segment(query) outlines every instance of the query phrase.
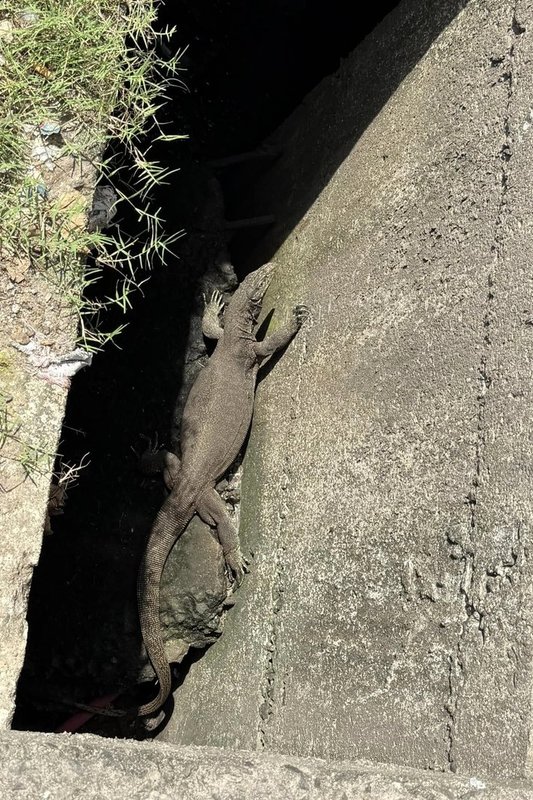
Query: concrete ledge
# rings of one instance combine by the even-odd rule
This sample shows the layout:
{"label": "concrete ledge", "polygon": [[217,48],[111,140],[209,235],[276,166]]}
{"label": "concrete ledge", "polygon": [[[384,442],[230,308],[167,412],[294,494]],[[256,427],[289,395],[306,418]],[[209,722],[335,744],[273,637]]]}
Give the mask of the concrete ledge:
{"label": "concrete ledge", "polygon": [[75,798],[106,800],[168,799],[195,800],[202,798],[272,800],[291,798],[321,800],[368,800],[449,800],[475,798],[483,800],[533,800],[533,784],[528,782],[487,780],[472,776],[455,776],[365,762],[330,762],[308,758],[225,751],[214,748],[188,747],[105,739],[90,735],[71,736],[25,732],[0,733],[0,796],[6,800],[21,798],[25,800],[68,800]]}

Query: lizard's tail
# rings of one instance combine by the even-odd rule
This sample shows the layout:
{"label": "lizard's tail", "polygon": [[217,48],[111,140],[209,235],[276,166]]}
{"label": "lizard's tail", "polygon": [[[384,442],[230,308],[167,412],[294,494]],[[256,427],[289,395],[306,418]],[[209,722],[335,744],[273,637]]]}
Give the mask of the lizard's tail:
{"label": "lizard's tail", "polygon": [[152,714],[164,704],[171,690],[171,673],[161,632],[159,615],[161,578],[166,561],[173,546],[183,531],[195,512],[193,494],[186,490],[182,493],[172,492],[162,506],[152,527],[144,555],[138,572],[137,591],[138,609],[143,640],[150,660],[157,676],[159,687],[158,695],[150,702],[141,706],[137,712],[140,717]]}

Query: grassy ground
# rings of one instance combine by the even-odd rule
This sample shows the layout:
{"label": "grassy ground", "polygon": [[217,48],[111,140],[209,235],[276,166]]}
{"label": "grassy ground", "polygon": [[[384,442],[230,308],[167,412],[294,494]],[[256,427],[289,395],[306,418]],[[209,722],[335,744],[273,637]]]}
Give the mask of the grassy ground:
{"label": "grassy ground", "polygon": [[[8,0],[0,5],[0,252],[1,261],[13,265],[26,260],[31,267],[47,274],[62,290],[79,313],[79,335],[84,347],[95,350],[118,331],[102,331],[97,324],[100,310],[110,302],[126,307],[130,294],[138,285],[138,265],[142,259],[144,267],[155,256],[163,259],[171,243],[162,237],[160,212],[150,205],[150,189],[165,179],[164,169],[149,159],[152,141],[168,138],[158,126],[157,111],[170,84],[178,79],[179,54],[166,59],[160,56],[161,45],[172,31],[156,34],[153,28],[156,15],[154,0],[130,0],[121,4],[113,0],[37,0],[31,3]],[[135,241],[116,233],[112,238],[86,219],[93,199],[74,185],[55,190],[56,176],[83,165],[95,171],[101,186],[112,187],[118,203],[127,203],[139,219],[141,234]],[[87,287],[99,278],[103,269],[113,269],[118,275],[114,296],[91,303],[81,300]],[[111,141],[114,155],[103,161],[102,154]]]}
{"label": "grassy ground", "polygon": [[[23,478],[36,470],[47,472],[55,456],[39,443],[24,437],[24,412],[16,398],[20,363],[12,348],[36,347],[27,357],[35,362],[72,350],[74,336],[86,351],[98,350],[122,331],[120,320],[112,330],[105,330],[100,320],[107,307],[115,305],[125,311],[146,277],[146,270],[154,258],[164,261],[177,234],[164,238],[160,212],[151,201],[151,190],[166,179],[165,170],[150,157],[155,142],[170,139],[156,119],[167,92],[179,80],[179,53],[172,56],[165,44],[173,30],[155,31],[157,0],[29,0],[0,0],[0,263],[0,451],[3,459],[14,460],[24,468]],[[134,218],[135,236],[121,232],[120,226],[105,228],[107,219]],[[105,294],[96,287],[101,278],[112,274],[111,291]],[[105,200],[103,213],[98,217],[93,210],[98,191]]]}

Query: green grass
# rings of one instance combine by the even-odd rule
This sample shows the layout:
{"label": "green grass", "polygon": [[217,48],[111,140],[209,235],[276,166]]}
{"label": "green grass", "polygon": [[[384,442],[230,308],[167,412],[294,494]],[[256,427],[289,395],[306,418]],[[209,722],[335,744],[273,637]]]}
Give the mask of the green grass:
{"label": "green grass", "polygon": [[[78,313],[80,341],[89,349],[97,349],[117,336],[122,326],[112,331],[102,331],[100,324],[101,313],[111,304],[126,310],[143,281],[142,274],[155,258],[165,261],[177,235],[163,237],[161,211],[153,206],[151,196],[154,188],[166,180],[168,172],[149,157],[152,142],[172,139],[159,127],[157,115],[169,87],[179,79],[179,54],[164,61],[156,53],[157,37],[168,38],[173,32],[155,33],[156,3],[152,0],[41,0],[0,2],[0,260],[22,255],[59,287],[62,295]],[[102,182],[114,187],[121,205],[126,204],[139,220],[135,239],[116,228],[114,234],[87,230],[83,224],[84,201],[81,195],[67,204],[50,200],[46,194],[47,169],[36,168],[30,152],[41,123],[54,122],[61,126],[60,152],[73,166],[90,163],[96,168]],[[115,293],[97,301],[83,300],[88,288],[100,280],[104,269],[115,271]],[[115,156],[103,163],[101,155],[109,141]]]}

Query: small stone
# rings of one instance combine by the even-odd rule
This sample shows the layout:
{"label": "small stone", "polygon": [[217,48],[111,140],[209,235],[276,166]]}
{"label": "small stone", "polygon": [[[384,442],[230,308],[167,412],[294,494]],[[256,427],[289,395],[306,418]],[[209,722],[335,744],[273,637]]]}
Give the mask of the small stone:
{"label": "small stone", "polygon": [[0,40],[3,39],[8,43],[12,41],[13,37],[12,30],[13,32],[13,25],[8,19],[0,20]]}
{"label": "small stone", "polygon": [[29,343],[31,339],[31,335],[26,328],[19,324],[17,324],[13,330],[12,334],[12,338],[17,342],[24,345]]}
{"label": "small stone", "polygon": [[36,23],[39,19],[39,13],[28,8],[17,13],[16,17],[18,22],[21,27],[29,27]]}
{"label": "small stone", "polygon": [[[15,257],[11,259],[6,259],[5,267],[10,280],[16,283],[20,283],[24,281],[29,267],[29,260],[18,257]],[[12,307],[13,313],[18,313],[19,307],[17,303]]]}
{"label": "small stone", "polygon": [[39,129],[42,135],[46,137],[59,134],[61,131],[61,124],[55,121],[48,120],[43,122],[39,125]]}

